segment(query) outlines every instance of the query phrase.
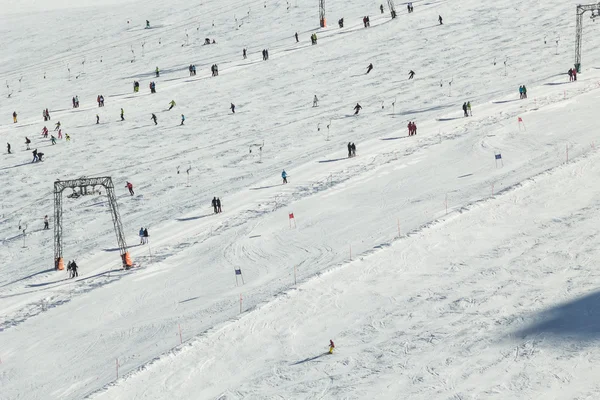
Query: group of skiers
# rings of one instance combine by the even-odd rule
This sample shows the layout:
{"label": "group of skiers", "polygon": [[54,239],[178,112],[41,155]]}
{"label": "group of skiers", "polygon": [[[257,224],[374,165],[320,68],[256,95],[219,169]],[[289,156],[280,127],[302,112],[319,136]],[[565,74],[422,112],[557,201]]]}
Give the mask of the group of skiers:
{"label": "group of skiers", "polygon": [[156,85],[154,81],[151,81],[149,85],[149,86],[151,93],[156,93]]}
{"label": "group of skiers", "polygon": [[220,213],[222,212],[221,203],[221,202],[220,198],[218,198],[214,197],[212,200],[212,204],[214,211],[215,214]]}
{"label": "group of skiers", "polygon": [[268,49],[263,49],[262,51],[263,61],[265,61],[269,59],[269,54]]}
{"label": "group of skiers", "polygon": [[72,98],[72,107],[75,108],[79,108],[79,100],[77,95]]}
{"label": "group of skiers", "polygon": [[370,27],[370,20],[369,16],[365,16],[364,18],[363,16],[363,23],[365,28]]}
{"label": "group of skiers", "polygon": [[147,228],[145,228],[141,227],[139,232],[138,234],[140,238],[140,244],[148,244],[148,240],[149,234]]}
{"label": "group of skiers", "polygon": [[43,109],[43,117],[44,121],[46,121],[51,120],[48,108],[47,107],[44,111]]}
{"label": "group of skiers", "polygon": [[38,152],[36,148],[33,152],[32,150],[33,158],[32,163],[38,162],[39,161],[43,161],[43,159],[44,153]]}
{"label": "group of skiers", "polygon": [[347,148],[348,150],[348,158],[350,158],[356,156],[356,147],[354,143],[348,142]]}
{"label": "group of skiers", "polygon": [[102,95],[98,95],[97,98],[98,107],[104,107],[104,96]]}
{"label": "group of skiers", "polygon": [[408,126],[409,137],[417,134],[417,127],[415,122],[409,121]]}
{"label": "group of skiers", "polygon": [[194,64],[190,64],[188,68],[188,70],[190,74],[190,76],[196,76],[196,66]]}
{"label": "group of skiers", "polygon": [[572,68],[570,70],[569,68],[568,74],[571,82],[572,81],[576,81],[577,79],[577,70],[576,68]]}
{"label": "group of skiers", "polygon": [[133,83],[133,87],[134,93],[140,92],[139,91],[140,85],[139,81],[134,81]]}
{"label": "group of skiers", "polygon": [[526,85],[523,85],[519,87],[520,99],[526,99],[527,97],[527,90],[525,86]]}
{"label": "group of skiers", "polygon": [[211,67],[212,76],[214,77],[219,75],[218,66],[217,64],[213,64]]}
{"label": "group of skiers", "polygon": [[311,34],[311,43],[312,45],[316,45],[317,43],[318,37],[317,39],[317,35],[318,34],[315,33]]}
{"label": "group of skiers", "polygon": [[412,13],[414,10],[414,6],[413,8],[412,2],[408,2],[407,5],[407,7],[408,13]]}

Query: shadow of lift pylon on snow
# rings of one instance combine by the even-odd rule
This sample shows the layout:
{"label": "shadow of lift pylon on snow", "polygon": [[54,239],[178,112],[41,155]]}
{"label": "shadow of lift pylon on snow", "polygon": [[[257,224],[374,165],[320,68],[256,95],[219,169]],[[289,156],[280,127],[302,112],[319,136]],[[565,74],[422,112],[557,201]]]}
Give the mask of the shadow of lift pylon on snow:
{"label": "shadow of lift pylon on snow", "polygon": [[590,342],[600,340],[600,290],[595,291],[583,296],[546,309],[537,314],[531,315],[524,317],[526,322],[530,321],[529,325],[513,333],[520,338],[531,336],[541,336],[554,342],[567,343],[570,341],[585,342]]}

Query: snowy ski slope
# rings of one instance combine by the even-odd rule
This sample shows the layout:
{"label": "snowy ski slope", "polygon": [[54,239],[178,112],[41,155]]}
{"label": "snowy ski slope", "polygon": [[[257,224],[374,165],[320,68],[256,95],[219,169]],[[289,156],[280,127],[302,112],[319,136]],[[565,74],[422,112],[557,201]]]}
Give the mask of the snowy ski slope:
{"label": "snowy ski slope", "polygon": [[[594,256],[596,244],[597,110],[600,103],[600,53],[594,46],[595,22],[585,19],[582,74],[571,84],[565,72],[572,66],[575,2],[415,1],[412,15],[397,3],[398,19],[379,14],[379,2],[327,0],[328,28],[318,29],[317,2],[247,0],[102,3],[36,2],[0,0],[1,77],[6,87],[0,98],[0,131],[15,153],[0,156],[2,191],[0,235],[0,399],[397,398],[596,398],[599,387],[594,383],[597,333]],[[65,259],[76,259],[82,270],[76,280],[53,270],[53,232],[42,230],[44,216],[53,213],[53,180],[112,175],[132,257],[142,266],[123,272],[105,196],[64,199]],[[73,140],[52,145],[39,135],[44,124],[52,131],[57,120]],[[33,164],[24,137],[46,156],[45,162]],[[137,233],[140,227],[149,227],[150,245],[140,246]],[[221,197],[224,213],[213,216],[210,199]],[[330,338],[339,346],[332,357],[321,357]],[[346,159],[346,143],[356,142],[358,157]],[[461,104],[471,100],[474,116],[463,119]],[[418,136],[406,137],[408,120],[418,123]],[[234,268],[242,268],[245,285],[236,286]],[[518,86],[527,84],[529,99],[518,100]],[[40,111],[48,107],[53,121],[43,122]],[[71,109],[71,96],[79,95],[81,108]],[[290,174],[289,185],[280,185],[283,168]],[[132,181],[137,195],[128,195],[124,182]],[[187,65],[197,64],[198,76],[189,77]],[[219,77],[210,77],[210,65],[219,64]],[[97,108],[96,95],[104,94],[106,107]],[[362,28],[362,16],[370,14],[371,28]],[[133,94],[133,79],[141,81],[141,93]],[[287,225],[290,211],[296,216],[297,228]],[[351,116],[357,101],[364,107],[359,116]],[[319,45],[310,46],[309,35],[316,31]],[[157,82],[157,94],[149,94],[148,82]],[[215,38],[217,45],[203,46],[204,37]],[[262,62],[261,49],[269,49],[270,60]],[[494,161],[494,153],[502,153],[502,167]],[[335,21],[343,16],[346,25],[339,30]],[[406,79],[410,69],[417,71],[414,81]],[[312,108],[313,95],[320,97],[319,107]],[[28,226],[25,238],[17,226]],[[365,76],[369,62],[376,68]],[[142,29],[148,18],[153,29]],[[171,99],[178,105],[167,112]]]}

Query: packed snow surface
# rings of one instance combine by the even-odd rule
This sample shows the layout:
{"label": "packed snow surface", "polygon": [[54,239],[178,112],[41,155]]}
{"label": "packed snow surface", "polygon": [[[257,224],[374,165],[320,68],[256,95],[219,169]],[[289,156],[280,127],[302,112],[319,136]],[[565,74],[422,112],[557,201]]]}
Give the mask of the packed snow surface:
{"label": "packed snow surface", "polygon": [[[375,399],[599,399],[598,371],[600,323],[597,278],[600,161],[597,116],[600,105],[600,52],[594,42],[599,30],[584,16],[583,67],[575,83],[565,74],[573,64],[576,1],[415,1],[413,14],[398,2],[395,20],[375,2],[327,0],[327,28],[319,28],[317,2],[268,0],[90,2],[0,0],[0,36],[2,40],[0,133],[13,150],[0,156],[0,399]],[[79,277],[70,280],[66,271],[53,271],[54,180],[110,176],[115,184],[120,215],[135,268],[123,271],[105,190],[71,199],[71,189],[63,193],[64,258],[80,265]],[[63,137],[54,145],[39,134],[45,125],[53,136],[59,120]],[[210,200],[216,196],[222,200],[223,213],[214,215]],[[139,227],[149,228],[149,244],[140,245]],[[407,122],[417,121],[418,135],[407,137]],[[32,149],[45,153],[43,162],[32,163]],[[347,158],[348,141],[357,145],[357,157]],[[463,117],[462,104],[470,101],[473,116]],[[526,84],[528,99],[519,99],[518,86]],[[49,108],[52,120],[43,122],[41,110]],[[96,96],[104,95],[105,107],[97,107]],[[132,197],[124,186],[129,180],[135,187]],[[197,65],[197,76],[188,74],[189,64]],[[337,344],[333,353],[327,354],[329,339]],[[80,108],[70,107],[74,95],[80,99]],[[44,215],[50,217],[50,229],[43,230]],[[133,93],[133,80],[140,81],[140,93]],[[290,183],[282,184],[281,173],[285,168]],[[318,34],[318,44],[310,45],[310,34]],[[263,61],[261,50],[269,49],[269,60]],[[220,76],[209,73],[217,63]],[[364,108],[354,117],[356,102]],[[147,87],[156,81],[156,95]]]}

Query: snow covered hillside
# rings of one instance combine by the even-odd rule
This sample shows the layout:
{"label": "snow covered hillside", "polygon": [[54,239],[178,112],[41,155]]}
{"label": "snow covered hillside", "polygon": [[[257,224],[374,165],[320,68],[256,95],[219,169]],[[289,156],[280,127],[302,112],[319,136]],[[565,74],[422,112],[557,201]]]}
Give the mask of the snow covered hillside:
{"label": "snow covered hillside", "polygon": [[[414,13],[397,3],[398,19],[379,12],[380,2],[327,0],[328,28],[318,28],[318,2],[233,0],[189,2],[130,1],[99,6],[83,0],[74,8],[60,0],[37,3],[0,0],[2,49],[0,79],[7,84],[0,98],[0,133],[13,151],[1,155],[0,267],[0,399],[255,398],[595,398],[597,387],[593,382],[596,334],[594,271],[597,157],[597,110],[600,103],[600,52],[594,47],[595,22],[584,19],[583,72],[573,84],[565,73],[573,64],[575,2],[414,1]],[[53,231],[42,229],[44,216],[53,214],[53,181],[80,177],[111,176],[116,186],[121,217],[136,269],[123,271],[105,195],[63,198],[65,260],[77,259],[81,275],[74,279],[53,269]],[[39,134],[59,121],[71,140],[59,139],[55,145]],[[339,346],[332,358],[320,357],[330,338]],[[214,216],[210,202],[215,195],[223,201],[223,213]],[[137,231],[147,226],[151,242],[140,246]],[[419,134],[407,138],[407,122],[416,121]],[[32,149],[45,153],[45,162],[32,163]],[[347,158],[347,142],[356,143],[357,157]],[[473,115],[465,119],[461,106],[470,100]],[[528,99],[519,100],[518,86],[528,87]],[[41,110],[48,108],[53,119],[44,123]],[[244,281],[236,285],[235,269],[241,269]],[[289,183],[281,185],[281,170],[287,170]],[[134,184],[134,197],[124,188],[127,180]],[[79,96],[80,108],[71,108],[71,97]],[[358,117],[351,114],[357,102],[363,107]],[[97,107],[96,96],[104,95],[105,107]],[[318,33],[318,45],[310,45],[310,34]],[[290,229],[288,213],[295,215],[296,227]],[[133,93],[133,80],[141,82],[140,93]],[[188,74],[189,64],[197,65],[197,76]],[[371,27],[363,28],[364,15],[370,15]],[[156,81],[157,93],[150,94],[149,82]],[[219,76],[210,76],[213,64],[219,66]],[[268,49],[270,59],[263,61],[261,50]],[[203,46],[206,37],[217,43]]]}

